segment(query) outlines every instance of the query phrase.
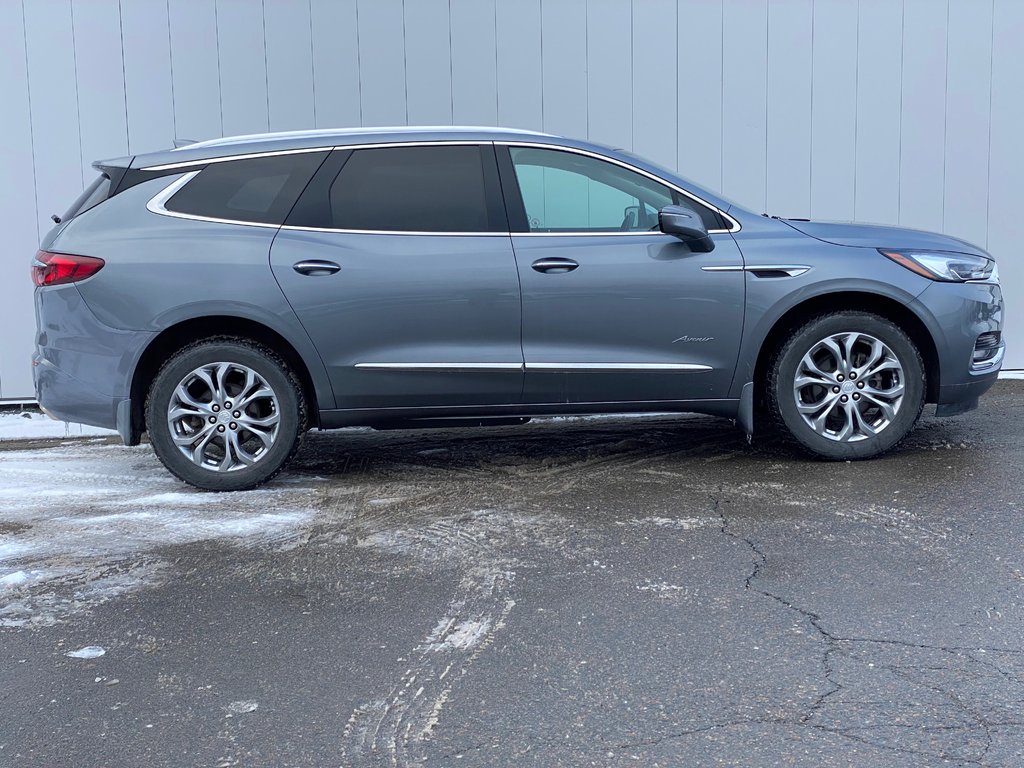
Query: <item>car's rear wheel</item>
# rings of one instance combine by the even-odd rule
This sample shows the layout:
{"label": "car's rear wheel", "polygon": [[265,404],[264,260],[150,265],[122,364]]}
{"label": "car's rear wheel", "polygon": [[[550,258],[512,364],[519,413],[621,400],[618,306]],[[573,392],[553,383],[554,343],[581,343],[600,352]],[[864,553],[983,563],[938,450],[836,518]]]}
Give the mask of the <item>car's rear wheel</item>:
{"label": "car's rear wheel", "polygon": [[907,334],[889,320],[867,312],[845,311],[815,317],[790,334],[768,368],[767,392],[769,414],[776,427],[803,448],[820,457],[833,460],[870,458],[891,450],[909,433],[921,414],[925,397],[925,372],[920,352]]}
{"label": "car's rear wheel", "polygon": [[293,372],[272,350],[248,340],[224,337],[206,340],[182,349],[161,368],[151,387],[146,406],[147,429],[156,454],[169,471],[192,486],[212,491],[230,491],[254,488],[276,475],[294,454],[307,427],[302,387]]}

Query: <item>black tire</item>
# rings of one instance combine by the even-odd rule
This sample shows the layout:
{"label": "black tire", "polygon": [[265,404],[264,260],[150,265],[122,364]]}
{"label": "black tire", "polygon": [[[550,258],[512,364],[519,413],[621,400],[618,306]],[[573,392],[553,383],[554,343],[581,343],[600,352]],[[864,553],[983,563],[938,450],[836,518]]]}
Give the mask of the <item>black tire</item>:
{"label": "black tire", "polygon": [[[146,422],[151,444],[162,463],[176,477],[197,488],[213,491],[232,491],[252,489],[272,479],[294,455],[307,428],[307,411],[302,386],[296,375],[279,356],[267,347],[247,339],[225,336],[202,340],[180,350],[163,365],[151,385],[146,402]],[[276,431],[269,447],[257,440],[254,432],[247,432],[240,421],[210,426],[212,430],[235,430],[239,440],[248,435],[248,445],[257,447],[246,456],[257,456],[254,462],[229,471],[219,471],[206,465],[210,454],[223,453],[227,446],[223,437],[212,435],[211,447],[203,449],[202,466],[183,453],[168,422],[168,411],[179,385],[193,372],[204,366],[227,362],[250,369],[263,379],[276,400],[266,396],[252,406],[277,415]],[[217,406],[218,414],[204,413],[203,418],[186,420],[185,424],[199,424],[204,430],[206,419],[215,419],[226,410]],[[233,382],[227,386],[227,396],[231,397],[231,387],[241,386]],[[242,375],[239,369],[230,374],[236,378]],[[263,428],[265,434],[271,430]]]}
{"label": "black tire", "polygon": [[[923,409],[926,391],[925,370],[920,352],[909,336],[891,321],[875,314],[859,311],[840,311],[814,317],[790,334],[769,364],[765,385],[768,414],[772,425],[784,437],[806,452],[827,460],[856,460],[876,457],[895,448],[914,427]],[[873,435],[846,442],[831,438],[815,430],[800,413],[795,389],[797,373],[803,359],[819,342],[832,336],[851,332],[866,334],[887,346],[902,368],[903,398],[891,419]],[[857,391],[858,386],[871,386],[876,379],[858,382],[846,379],[830,387],[805,387],[801,392],[819,393],[822,398],[832,396],[853,398],[855,392],[862,411],[882,421],[884,415]],[[841,403],[829,419],[844,422]],[[856,346],[856,354],[864,354],[865,346]],[[816,397],[809,397],[810,404],[816,402]],[[842,430],[838,426],[834,431],[838,435]],[[852,390],[845,394],[844,386]]]}

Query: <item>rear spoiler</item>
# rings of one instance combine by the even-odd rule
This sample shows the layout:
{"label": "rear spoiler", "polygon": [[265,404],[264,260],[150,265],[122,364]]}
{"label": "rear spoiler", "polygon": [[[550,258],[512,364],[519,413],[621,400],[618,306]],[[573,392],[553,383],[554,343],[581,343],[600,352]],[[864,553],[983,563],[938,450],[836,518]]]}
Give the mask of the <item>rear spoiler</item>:
{"label": "rear spoiler", "polygon": [[135,156],[126,156],[124,157],[93,161],[92,167],[109,178],[111,183],[109,189],[108,197],[112,197],[118,191],[122,181]]}

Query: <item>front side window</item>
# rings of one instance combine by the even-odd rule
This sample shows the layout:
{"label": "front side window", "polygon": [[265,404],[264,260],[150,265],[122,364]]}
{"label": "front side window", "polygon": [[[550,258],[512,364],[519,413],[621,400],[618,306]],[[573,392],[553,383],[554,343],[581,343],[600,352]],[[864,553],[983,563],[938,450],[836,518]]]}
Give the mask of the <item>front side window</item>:
{"label": "front side window", "polygon": [[688,205],[700,214],[709,230],[722,227],[716,213],[685,197],[663,184],[619,165],[589,156],[563,150],[510,146],[509,150],[522,198],[529,231],[547,233],[584,232],[642,232],[658,230],[658,211],[667,205],[680,204]]}
{"label": "front side window", "polygon": [[334,229],[406,232],[491,232],[497,225],[489,211],[482,148],[474,145],[422,146],[369,148],[355,150],[344,164],[329,190],[330,227]]}
{"label": "front side window", "polygon": [[282,224],[299,195],[328,153],[324,151],[285,154],[211,163],[166,202],[164,207],[170,211],[202,217],[254,223]]}

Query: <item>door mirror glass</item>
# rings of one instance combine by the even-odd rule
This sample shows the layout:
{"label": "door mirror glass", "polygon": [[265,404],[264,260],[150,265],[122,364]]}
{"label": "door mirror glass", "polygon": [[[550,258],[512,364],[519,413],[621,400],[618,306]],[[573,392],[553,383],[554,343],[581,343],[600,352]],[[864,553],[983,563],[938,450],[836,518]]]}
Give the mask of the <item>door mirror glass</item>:
{"label": "door mirror glass", "polygon": [[694,211],[688,207],[677,205],[670,205],[662,208],[659,212],[659,227],[661,232],[675,236],[688,245],[693,252],[711,252],[714,248],[714,244],[701,217]]}

